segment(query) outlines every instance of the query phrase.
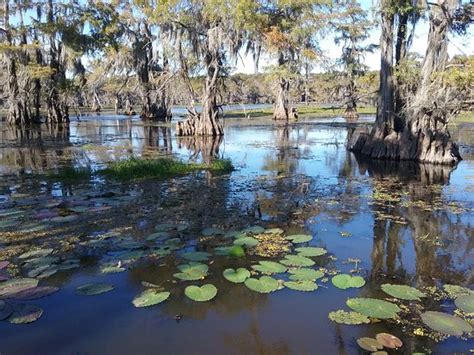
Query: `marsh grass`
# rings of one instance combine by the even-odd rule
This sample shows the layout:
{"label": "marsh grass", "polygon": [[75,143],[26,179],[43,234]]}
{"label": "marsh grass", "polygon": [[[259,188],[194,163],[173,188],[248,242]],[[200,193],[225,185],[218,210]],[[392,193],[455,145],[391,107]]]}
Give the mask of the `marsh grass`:
{"label": "marsh grass", "polygon": [[157,178],[184,175],[197,171],[203,171],[203,170],[223,173],[232,171],[234,168],[230,160],[224,159],[219,159],[215,160],[209,164],[188,162],[179,161],[167,158],[153,159],[142,159],[132,158],[130,159],[111,163],[108,167],[100,172],[107,176],[124,180],[130,180],[146,178]]}

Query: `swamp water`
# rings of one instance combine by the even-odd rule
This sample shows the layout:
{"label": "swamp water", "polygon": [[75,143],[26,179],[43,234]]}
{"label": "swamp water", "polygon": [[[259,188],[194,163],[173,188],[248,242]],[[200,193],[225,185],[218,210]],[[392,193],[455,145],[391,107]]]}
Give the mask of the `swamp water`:
{"label": "swamp water", "polygon": [[[267,122],[226,121],[226,135],[222,140],[176,138],[169,128],[144,126],[141,122],[114,117],[102,117],[73,122],[67,130],[44,126],[40,131],[21,132],[0,125],[0,264],[0,296],[0,315],[7,319],[0,322],[0,354],[367,354],[357,343],[357,339],[387,332],[401,339],[404,346],[388,353],[467,353],[474,348],[474,340],[463,329],[473,316],[457,308],[452,299],[463,296],[472,308],[474,220],[474,170],[472,125],[453,132],[461,144],[464,159],[455,169],[411,164],[362,161],[346,151],[344,145],[349,127],[339,120],[308,120],[282,128]],[[168,157],[209,161],[217,156],[231,159],[236,170],[228,174],[204,172],[166,179],[152,179],[128,182],[112,180],[96,173],[111,161],[132,157]],[[436,332],[422,321],[420,316],[430,310],[455,315],[459,323],[435,319],[436,327],[445,326],[444,333]],[[356,315],[358,325],[339,324],[327,318],[331,311],[354,309],[372,316]],[[364,308],[367,298],[389,301],[389,306],[370,303]],[[415,286],[419,291],[399,289],[386,284]],[[215,288],[196,290],[186,286],[212,284]],[[269,274],[273,279],[247,281],[249,271],[253,279]],[[18,278],[10,288],[3,286],[8,278]],[[461,336],[445,336],[457,330],[461,326]],[[64,171],[84,171],[72,177]],[[245,268],[237,273],[223,270]],[[211,299],[201,303],[191,299]],[[135,307],[160,302],[150,307]]]}

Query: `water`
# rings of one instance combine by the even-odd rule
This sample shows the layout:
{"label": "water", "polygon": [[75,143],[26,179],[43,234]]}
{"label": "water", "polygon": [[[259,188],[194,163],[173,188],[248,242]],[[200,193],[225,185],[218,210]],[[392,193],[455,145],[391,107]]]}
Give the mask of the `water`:
{"label": "water", "polygon": [[[354,354],[359,352],[355,339],[384,331],[399,336],[405,344],[401,352],[468,353],[474,346],[474,341],[451,337],[439,344],[426,337],[410,336],[410,328],[386,322],[356,326],[338,325],[328,320],[328,312],[347,308],[344,301],[352,296],[384,298],[379,285],[386,282],[406,284],[420,288],[448,283],[473,287],[474,163],[471,144],[462,133],[453,133],[462,144],[465,159],[455,169],[409,164],[367,162],[348,153],[344,147],[348,127],[340,119],[308,120],[285,127],[262,122],[226,121],[226,135],[220,142],[203,139],[177,139],[170,128],[144,125],[136,120],[90,117],[61,130],[44,127],[42,131],[19,132],[1,126],[0,147],[0,214],[21,210],[13,226],[2,226],[0,235],[3,245],[0,260],[28,249],[32,245],[48,245],[65,258],[80,258],[81,268],[59,272],[40,282],[60,287],[60,291],[48,297],[29,302],[44,308],[44,315],[37,321],[27,325],[0,324],[2,354],[97,354],[215,353],[238,354]],[[180,260],[174,254],[160,259],[142,258],[120,274],[101,274],[98,269],[111,252],[123,249],[115,241],[98,248],[87,242],[107,233],[142,241],[152,233],[155,225],[163,222],[186,223],[189,228],[180,235],[186,250],[212,251],[216,238],[199,239],[201,229],[213,226],[227,230],[239,230],[252,225],[283,228],[287,233],[309,233],[314,237],[309,245],[327,248],[330,256],[314,258],[317,267],[348,272],[357,266],[348,259],[360,259],[357,265],[368,284],[363,288],[342,291],[323,281],[315,292],[306,293],[283,289],[269,295],[256,294],[241,284],[232,284],[220,276],[224,268],[245,266],[262,259],[253,255],[241,260],[211,256],[210,275],[202,282],[178,282],[172,277]],[[46,174],[67,167],[91,167],[96,172],[111,161],[134,156],[152,157],[164,155],[183,159],[208,160],[219,155],[230,158],[237,169],[229,175],[201,173],[171,179],[118,183],[94,174],[90,181],[62,181]],[[170,300],[147,309],[136,309],[130,301],[143,290],[142,280],[160,285],[171,291]],[[183,293],[184,285],[210,283],[218,287],[218,296],[210,302],[198,303],[186,299]],[[110,282],[115,288],[112,292],[90,297],[75,295],[75,287],[90,282]],[[64,215],[64,209],[82,207],[73,222],[51,223],[48,218]],[[439,309],[439,302],[429,300],[424,303],[428,309]],[[454,310],[452,303],[444,302],[446,313]],[[33,231],[39,224],[47,229]]]}

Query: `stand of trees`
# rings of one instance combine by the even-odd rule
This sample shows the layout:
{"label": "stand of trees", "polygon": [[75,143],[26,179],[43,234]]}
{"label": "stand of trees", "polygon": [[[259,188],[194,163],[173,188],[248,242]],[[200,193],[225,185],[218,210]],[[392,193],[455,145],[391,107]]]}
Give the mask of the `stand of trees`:
{"label": "stand of trees", "polygon": [[[368,20],[368,15],[355,0],[332,2],[321,0],[256,1],[246,0],[117,0],[110,1],[4,0],[1,8],[0,39],[2,90],[6,122],[21,126],[43,122],[67,125],[71,109],[79,115],[85,106],[99,112],[104,106],[113,106],[116,113],[139,114],[144,121],[171,121],[171,104],[184,104],[188,109],[188,119],[177,124],[177,135],[223,135],[220,106],[227,103],[273,102],[275,119],[287,121],[297,116],[293,103],[303,101],[338,102],[345,106],[347,118],[357,118],[357,102],[371,99],[376,93],[377,78],[364,66],[364,55],[376,46],[367,43],[369,32],[375,24]],[[462,34],[473,17],[473,5],[455,0],[438,0],[434,2],[380,0],[381,63],[377,121],[372,131],[352,137],[348,148],[374,158],[405,159],[451,164],[460,159],[457,148],[450,140],[447,123],[459,110],[472,105],[472,58],[447,58],[447,40],[452,32]],[[324,51],[320,48],[321,38],[334,34],[335,41],[343,46],[336,70],[323,74],[312,74],[315,64],[324,61]],[[275,63],[256,76],[229,75],[240,53],[253,54],[257,70],[263,53]],[[421,61],[409,52],[416,22],[424,15],[429,17],[430,28],[426,55]]]}

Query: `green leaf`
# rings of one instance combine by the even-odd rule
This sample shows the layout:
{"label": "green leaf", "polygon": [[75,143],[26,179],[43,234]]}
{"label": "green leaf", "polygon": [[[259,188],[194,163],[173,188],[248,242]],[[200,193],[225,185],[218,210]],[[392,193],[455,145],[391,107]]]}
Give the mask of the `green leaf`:
{"label": "green leaf", "polygon": [[375,352],[378,350],[383,349],[383,345],[381,344],[375,339],[367,337],[365,337],[357,339],[357,343],[361,348],[370,352]]}
{"label": "green leaf", "polygon": [[19,256],[20,259],[24,259],[35,258],[45,257],[49,255],[53,252],[53,249],[47,248],[49,249],[35,249],[24,253]]}
{"label": "green leaf", "polygon": [[364,324],[368,324],[370,323],[370,319],[366,316],[360,313],[356,312],[347,312],[343,310],[338,310],[336,311],[330,312],[328,316],[330,320],[340,324],[353,325]]}
{"label": "green leaf", "polygon": [[147,307],[155,305],[160,303],[168,299],[170,295],[170,292],[165,292],[154,289],[147,289],[133,299],[132,303],[133,303],[135,307]]}
{"label": "green leaf", "polygon": [[391,334],[385,333],[380,333],[376,335],[376,340],[385,347],[391,349],[397,349],[403,346],[403,342],[397,337]]}
{"label": "green leaf", "polygon": [[251,290],[257,292],[267,294],[275,291],[279,289],[279,284],[277,280],[269,276],[263,276],[259,278],[261,279],[251,278],[245,280],[245,286]]}
{"label": "green leaf", "polygon": [[265,229],[263,233],[266,234],[283,234],[284,232],[284,230],[280,228],[273,228],[269,229]]}
{"label": "green leaf", "polygon": [[306,280],[304,281],[288,281],[284,282],[284,286],[285,286],[290,289],[300,291],[304,291],[309,292],[314,291],[318,288],[317,284],[313,281]]}
{"label": "green leaf", "polygon": [[465,333],[470,333],[473,329],[471,325],[462,319],[458,317],[448,314],[440,312],[434,311],[427,311],[421,315],[421,319],[427,326],[436,331],[443,334],[457,336],[461,336]]}
{"label": "green leaf", "polygon": [[0,298],[8,298],[17,293],[21,291],[29,289],[38,286],[38,280],[30,278],[16,278],[14,279],[8,280],[0,284]]}
{"label": "green leaf", "polygon": [[206,284],[200,287],[198,286],[189,286],[185,288],[185,295],[192,300],[199,302],[203,302],[208,301],[214,298],[217,294],[217,289],[214,285],[210,284]]}
{"label": "green leaf", "polygon": [[202,235],[207,237],[212,236],[223,235],[225,234],[222,230],[218,228],[210,227],[211,228],[206,228],[201,231],[201,233]]}
{"label": "green leaf", "polygon": [[252,226],[245,229],[241,231],[246,234],[250,234],[248,233],[255,235],[263,233],[266,230],[262,227],[258,226]]}
{"label": "green leaf", "polygon": [[34,305],[28,304],[20,304],[15,306],[13,312],[8,319],[9,322],[13,324],[24,324],[31,323],[37,320],[42,316],[43,310],[39,307]]}
{"label": "green leaf", "polygon": [[195,262],[190,262],[192,263],[178,265],[178,269],[182,272],[178,273],[174,273],[176,274],[172,275],[176,278],[187,281],[193,281],[202,279],[207,276],[208,270],[208,266],[204,264]]}
{"label": "green leaf", "polygon": [[90,283],[92,284],[87,284],[80,286],[76,288],[76,293],[80,295],[88,296],[97,295],[111,291],[114,289],[114,286],[109,284],[101,283]]}
{"label": "green leaf", "polygon": [[285,238],[293,243],[296,244],[304,243],[312,240],[314,238],[310,235],[303,234],[300,234],[296,235],[290,235]]}
{"label": "green leaf", "polygon": [[300,248],[296,248],[295,250],[299,255],[307,257],[316,257],[321,256],[327,254],[327,250],[323,249],[325,248],[311,247],[298,247]]}
{"label": "green leaf", "polygon": [[252,237],[242,237],[244,238],[239,238],[234,240],[234,245],[241,246],[253,247],[257,245],[259,243],[258,240]]}
{"label": "green leaf", "polygon": [[472,295],[464,295],[460,296],[455,300],[455,304],[458,308],[467,313],[474,313],[474,294],[470,294]]}
{"label": "green leaf", "polygon": [[238,258],[243,257],[245,256],[245,252],[243,248],[241,246],[235,245],[237,246],[216,247],[215,249],[215,253],[216,255],[225,256],[229,256]]}
{"label": "green leaf", "polygon": [[295,281],[314,281],[324,276],[324,272],[317,270],[306,268],[301,268],[299,269],[291,269],[288,271],[291,275],[288,279]]}
{"label": "green leaf", "polygon": [[365,315],[369,317],[384,319],[388,319],[397,317],[397,315],[401,310],[397,305],[386,301],[370,298],[351,298],[346,301],[347,306],[353,310],[357,312]]}
{"label": "green leaf", "polygon": [[288,266],[301,267],[307,267],[312,266],[316,263],[314,261],[306,257],[299,255],[286,255],[284,259],[280,261],[280,263]]}
{"label": "green leaf", "polygon": [[27,289],[26,289],[19,292],[12,296],[17,300],[33,300],[45,297],[50,295],[59,291],[59,288],[52,286],[39,286]]}
{"label": "green leaf", "polygon": [[363,287],[365,285],[365,281],[362,277],[358,276],[352,276],[348,274],[340,274],[333,277],[332,280],[333,285],[340,289],[357,288]]}
{"label": "green leaf", "polygon": [[224,278],[231,282],[236,283],[242,283],[251,276],[249,271],[248,270],[244,268],[240,268],[236,270],[231,268],[224,270],[223,274]]}
{"label": "green leaf", "polygon": [[203,261],[207,261],[209,258],[211,254],[207,252],[188,252],[181,254],[181,257],[186,260],[191,261],[196,261],[194,262]]}
{"label": "green leaf", "polygon": [[455,299],[461,295],[465,295],[474,294],[474,291],[473,291],[468,288],[462,287],[462,286],[446,284],[443,287],[445,291],[448,295],[450,298]]}
{"label": "green leaf", "polygon": [[383,284],[381,287],[384,292],[391,296],[399,299],[408,300],[420,300],[421,297],[427,297],[424,293],[420,291],[415,288],[405,285]]}
{"label": "green leaf", "polygon": [[266,274],[282,273],[286,271],[287,267],[277,262],[269,261],[260,261],[258,265],[253,265],[252,268],[253,269],[259,272]]}

